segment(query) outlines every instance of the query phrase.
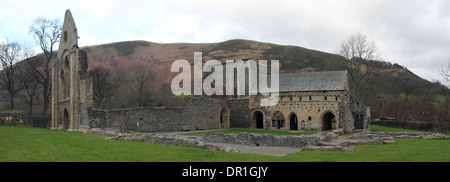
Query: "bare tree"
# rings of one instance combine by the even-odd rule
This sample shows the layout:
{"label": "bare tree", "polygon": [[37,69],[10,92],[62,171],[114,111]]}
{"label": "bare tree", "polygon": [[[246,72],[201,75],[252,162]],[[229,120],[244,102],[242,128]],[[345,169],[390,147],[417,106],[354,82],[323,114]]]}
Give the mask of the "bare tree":
{"label": "bare tree", "polygon": [[89,72],[89,74],[92,78],[93,82],[93,99],[94,105],[98,108],[102,108],[105,103],[110,99],[113,93],[112,92],[113,87],[109,80],[110,73],[107,69],[97,67],[95,68]]}
{"label": "bare tree", "polygon": [[33,114],[33,110],[34,100],[38,95],[42,94],[42,88],[40,83],[35,79],[36,75],[33,75],[37,73],[28,65],[23,65],[25,66],[25,70],[23,74],[23,79],[24,89],[26,93],[27,96],[26,101],[28,102],[29,106],[29,114],[31,115]]}
{"label": "bare tree", "polygon": [[441,76],[443,77],[445,81],[450,82],[450,57],[448,61],[447,60],[447,64],[444,68],[444,66],[440,66],[442,67],[440,71]]}
{"label": "bare tree", "polygon": [[36,56],[33,61],[31,60],[34,55],[34,53],[31,48],[24,46],[23,48],[23,52],[26,64],[23,64],[22,69],[23,70],[22,75],[22,80],[24,89],[27,96],[26,101],[28,102],[29,106],[29,114],[32,115],[33,113],[33,109],[34,99],[40,94],[42,94],[42,88],[38,81],[39,77],[36,72],[34,67],[32,67],[32,66],[36,65],[31,63],[39,62],[38,61]]}
{"label": "bare tree", "polygon": [[112,71],[111,82],[113,88],[114,94],[113,92],[114,97],[114,101],[115,105],[116,108],[122,104],[119,104],[119,92],[125,80],[125,77],[123,72],[117,70],[113,72]]}
{"label": "bare tree", "polygon": [[0,43],[0,88],[6,90],[9,95],[10,108],[15,110],[14,100],[16,93],[22,88],[21,73],[21,69],[17,63],[23,59],[23,54],[22,49],[18,43],[11,42],[7,41],[6,43]]}
{"label": "bare tree", "polygon": [[143,106],[145,103],[145,101],[143,97],[144,93],[145,84],[148,82],[151,77],[151,72],[148,71],[147,67],[143,66],[141,66],[137,68],[135,74],[135,78],[137,82],[138,86],[138,107]]}
{"label": "bare tree", "polygon": [[[445,100],[441,102],[440,107],[444,114],[443,121],[447,122],[450,121],[449,117],[448,117],[450,113],[450,97],[447,93],[447,95],[445,95]],[[441,75],[444,79],[446,82],[450,82],[450,57],[447,62],[447,63],[446,67],[442,66],[442,68],[440,71]]]}
{"label": "bare tree", "polygon": [[37,73],[40,79],[37,81],[42,85],[43,91],[44,105],[43,110],[44,114],[48,112],[50,100],[51,92],[51,61],[55,58],[55,54],[54,49],[56,48],[56,44],[60,39],[62,29],[62,25],[58,19],[52,20],[45,18],[40,17],[36,19],[33,23],[30,28],[30,33],[36,38],[45,57],[42,63],[39,67],[32,66],[33,70]]}
{"label": "bare tree", "polygon": [[[366,36],[362,34],[359,33],[351,35],[346,39],[341,42],[338,54],[346,58],[347,62],[346,68],[349,68],[348,71],[351,80],[353,91],[357,97],[363,96],[363,100],[365,101],[368,94],[367,90],[369,89],[370,83],[371,74],[374,69],[369,65],[370,61],[379,60],[377,53],[377,49],[374,42],[370,42]],[[364,93],[360,93],[362,88],[364,89]]]}

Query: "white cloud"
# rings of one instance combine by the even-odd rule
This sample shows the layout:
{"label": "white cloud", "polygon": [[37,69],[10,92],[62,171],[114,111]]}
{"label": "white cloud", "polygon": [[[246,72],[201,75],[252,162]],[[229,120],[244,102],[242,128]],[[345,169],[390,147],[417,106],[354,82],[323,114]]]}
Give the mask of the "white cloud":
{"label": "white cloud", "polygon": [[[334,53],[342,39],[353,33],[363,33],[376,43],[384,60],[398,63],[407,67],[426,79],[441,79],[435,73],[450,56],[450,10],[450,1],[442,0],[425,1],[421,0],[400,0],[396,1],[386,0],[366,1],[354,0],[329,0],[297,1],[279,0],[275,1],[239,0],[217,1],[199,0],[187,1],[179,0],[157,1],[120,1],[102,0],[98,1],[78,0],[70,2],[47,0],[43,1],[11,1],[3,3],[0,9],[0,39],[32,39],[27,33],[31,21],[39,16],[63,19],[65,10],[70,9],[74,17],[79,30],[80,45],[91,45],[130,40],[145,40],[157,42],[191,42],[195,43],[218,42],[237,38],[282,44],[294,45]],[[23,13],[15,12],[19,7]]]}

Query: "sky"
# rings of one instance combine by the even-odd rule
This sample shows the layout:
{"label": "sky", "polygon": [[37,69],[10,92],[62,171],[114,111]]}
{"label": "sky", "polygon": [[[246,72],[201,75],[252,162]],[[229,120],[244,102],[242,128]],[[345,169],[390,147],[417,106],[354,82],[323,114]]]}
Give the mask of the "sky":
{"label": "sky", "polygon": [[62,0],[0,0],[0,41],[9,40],[36,46],[36,42],[29,33],[29,28],[34,20],[39,17],[63,20],[66,9],[70,9],[77,25],[79,36],[79,46],[96,45],[120,41],[143,40],[161,43],[174,43],[178,42],[195,43],[209,43],[220,42],[232,39],[245,39],[284,45],[294,45],[330,53],[337,53],[340,43],[351,34],[360,33],[365,35],[377,45],[378,54],[382,60],[400,64],[428,81],[443,80],[439,72],[446,63],[450,61],[450,1],[446,0],[293,0],[165,0],[74,0],[70,1]]}

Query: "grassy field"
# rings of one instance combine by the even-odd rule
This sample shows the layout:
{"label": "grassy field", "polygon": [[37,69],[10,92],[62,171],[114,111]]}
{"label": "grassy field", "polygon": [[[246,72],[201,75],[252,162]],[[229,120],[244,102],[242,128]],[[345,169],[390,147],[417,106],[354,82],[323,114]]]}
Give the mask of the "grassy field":
{"label": "grassy field", "polygon": [[[363,162],[367,161],[376,162],[405,162],[414,161],[443,162],[450,162],[450,140],[431,140],[400,138],[395,139],[396,144],[392,145],[358,145],[355,152],[303,151],[281,157],[236,153],[219,152],[192,148],[169,146],[154,144],[130,141],[104,140],[105,136],[93,135],[74,132],[56,131],[47,129],[19,127],[8,127],[2,126],[0,129],[0,161],[25,161],[29,162],[42,161],[46,161],[51,162],[56,161],[85,162],[83,161],[96,162],[104,161],[125,162],[144,161],[159,162],[322,162]],[[392,129],[384,127],[371,126],[373,131],[406,131],[401,129]]]}

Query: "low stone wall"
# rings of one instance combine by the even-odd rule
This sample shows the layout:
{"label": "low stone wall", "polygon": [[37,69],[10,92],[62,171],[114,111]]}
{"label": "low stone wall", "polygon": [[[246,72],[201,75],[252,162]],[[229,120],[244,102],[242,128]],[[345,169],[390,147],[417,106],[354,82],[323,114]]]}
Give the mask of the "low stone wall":
{"label": "low stone wall", "polygon": [[29,116],[27,121],[26,122],[26,126],[29,127],[46,128],[50,128],[51,122],[51,116]]}
{"label": "low stone wall", "polygon": [[295,147],[300,148],[306,146],[317,145],[320,140],[326,140],[327,136],[317,135],[308,135],[286,136],[278,136],[266,134],[258,134],[246,133],[234,134],[212,133],[204,133],[203,140],[207,142],[220,143],[227,143],[240,144],[254,146],[282,146]]}
{"label": "low stone wall", "polygon": [[160,134],[138,133],[122,133],[115,136],[107,138],[113,140],[122,140],[137,141],[158,144],[162,144],[166,145],[179,146],[187,147],[204,149],[217,151],[234,152],[241,152],[238,150],[221,146],[207,143],[197,139],[196,137],[188,137],[172,135]]}
{"label": "low stone wall", "polygon": [[450,139],[450,137],[447,136],[443,134],[437,133],[419,132],[415,133],[409,132],[371,132],[369,133],[355,133],[348,137],[350,139],[371,139],[387,137],[400,138],[413,138],[432,139]]}
{"label": "low stone wall", "polygon": [[23,111],[13,111],[9,112],[1,112],[0,115],[0,126],[11,126],[24,127],[26,123],[27,119],[27,113]]}

